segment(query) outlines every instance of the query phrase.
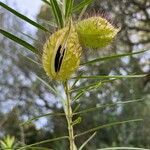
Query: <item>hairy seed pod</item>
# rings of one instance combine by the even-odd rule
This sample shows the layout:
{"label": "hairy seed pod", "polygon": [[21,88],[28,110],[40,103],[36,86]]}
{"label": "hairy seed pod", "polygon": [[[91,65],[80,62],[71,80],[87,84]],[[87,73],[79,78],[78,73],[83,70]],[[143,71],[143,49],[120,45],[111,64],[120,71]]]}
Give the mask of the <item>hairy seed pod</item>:
{"label": "hairy seed pod", "polygon": [[49,40],[45,43],[43,49],[43,53],[42,60],[44,69],[48,76],[55,80],[64,81],[68,79],[74,71],[78,68],[80,61],[81,50],[82,50],[78,39],[78,35],[73,26],[69,27],[66,27],[62,29],[59,30],[50,36]]}
{"label": "hairy seed pod", "polygon": [[98,16],[99,17],[91,17],[87,19],[85,19],[77,23],[76,26],[77,34],[78,32],[80,42],[83,46],[91,48],[101,48],[106,46],[109,45],[118,32],[119,30],[112,25],[105,19]]}

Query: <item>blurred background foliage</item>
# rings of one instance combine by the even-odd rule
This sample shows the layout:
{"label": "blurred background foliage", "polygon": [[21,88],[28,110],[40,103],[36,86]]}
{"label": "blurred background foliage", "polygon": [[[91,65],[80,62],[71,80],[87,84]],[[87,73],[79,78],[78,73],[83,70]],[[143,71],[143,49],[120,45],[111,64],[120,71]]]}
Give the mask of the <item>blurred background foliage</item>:
{"label": "blurred background foliage", "polygon": [[[25,51],[22,47],[2,36],[0,36],[0,116],[0,137],[1,139],[8,134],[14,136],[20,143],[31,144],[43,140],[65,135],[67,131],[65,117],[51,117],[49,116],[42,118],[22,127],[20,124],[26,120],[45,113],[54,112],[64,112],[58,98],[51,93],[47,87],[43,85],[39,79],[35,74],[47,81],[52,85],[59,86],[57,83],[54,83],[45,78],[42,67],[32,62],[29,58],[33,58],[37,61],[40,61],[40,58],[35,58],[32,54]],[[104,124],[120,120],[124,120],[132,118],[143,118],[144,120],[139,123],[133,123],[116,126],[103,129],[98,132],[93,140],[87,145],[85,149],[89,150],[106,147],[115,146],[132,146],[150,148],[150,91],[150,75],[140,79],[128,79],[116,80],[104,84],[100,87],[92,91],[83,92],[79,99],[76,100],[74,104],[74,108],[80,104],[79,111],[89,108],[111,103],[122,102],[129,100],[143,99],[143,101],[134,103],[118,105],[111,107],[108,106],[86,114],[81,114],[82,122],[75,127],[75,132],[79,133],[86,130],[101,124]],[[117,0],[113,1],[109,0],[95,0],[88,8],[83,18],[93,15],[99,15],[105,17],[116,26],[121,27],[121,30],[112,45],[95,53],[90,50],[84,49],[84,56],[82,59],[82,63],[97,57],[97,56],[102,57],[117,54],[132,52],[136,52],[142,50],[150,50],[150,0]],[[150,74],[150,51],[132,56],[100,62],[93,64],[83,66],[78,70],[77,74],[92,75],[116,75],[139,74]],[[38,29],[35,34],[30,31],[24,23],[4,9],[0,8],[0,27],[15,34],[15,35],[32,43],[42,52],[42,46],[48,37],[49,35]],[[37,17],[37,21],[47,27],[50,31],[54,32],[55,23],[53,21],[53,16],[48,5],[43,4]],[[47,147],[60,150],[66,150],[67,145],[66,140],[43,145]],[[91,84],[99,80],[81,79],[75,87],[77,89]],[[88,136],[83,136],[76,140],[77,146],[86,140]],[[79,13],[75,13],[74,18],[76,19]],[[71,95],[77,95],[76,90]],[[81,0],[77,0],[74,2],[78,3]],[[28,56],[28,59],[23,56]]]}

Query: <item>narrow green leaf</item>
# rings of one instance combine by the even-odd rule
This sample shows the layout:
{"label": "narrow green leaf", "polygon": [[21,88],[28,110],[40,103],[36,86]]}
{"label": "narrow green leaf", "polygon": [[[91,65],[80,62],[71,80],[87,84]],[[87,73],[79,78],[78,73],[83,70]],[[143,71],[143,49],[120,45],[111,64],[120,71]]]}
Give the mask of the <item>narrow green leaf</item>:
{"label": "narrow green leaf", "polygon": [[43,46],[40,41],[34,38],[30,35],[27,33],[25,33],[19,30],[13,29],[12,30],[13,32],[17,32],[22,35],[28,38],[34,42],[40,44],[42,46]]}
{"label": "narrow green leaf", "polygon": [[74,108],[73,113],[73,114],[76,113],[76,112],[80,107],[81,104],[79,104]]}
{"label": "narrow green leaf", "polygon": [[83,132],[76,135],[75,134],[75,138],[89,133],[94,132],[103,128],[110,127],[115,125],[119,125],[127,123],[136,122],[142,121],[142,119],[134,119],[130,120],[123,121],[117,122],[115,122],[103,125],[98,126]]}
{"label": "narrow green leaf", "polygon": [[50,6],[51,6],[50,2],[49,2],[46,0],[42,0],[44,3]]}
{"label": "narrow green leaf", "polygon": [[51,92],[53,92],[53,94],[58,95],[59,95],[56,89],[48,84],[49,83],[45,83],[47,82],[45,81],[40,77],[36,75],[35,75],[37,79],[41,81],[46,87],[48,87]]}
{"label": "narrow green leaf", "polygon": [[[46,25],[50,25],[49,26],[57,28],[58,27],[56,23],[57,22],[55,22],[51,20],[47,21],[49,20],[41,19],[42,18],[38,19],[40,18],[36,19],[39,21],[37,22],[41,22]],[[51,34],[52,34],[52,33],[51,32]]]}
{"label": "narrow green leaf", "polygon": [[87,91],[98,88],[98,87],[102,86],[102,82],[100,81],[97,82],[92,84],[90,84],[87,86],[81,87],[74,89],[71,90],[71,92],[80,91],[78,92],[83,91]]}
{"label": "narrow green leaf", "polygon": [[53,149],[42,147],[28,147],[28,149],[35,150],[53,150]]}
{"label": "narrow green leaf", "polygon": [[58,0],[50,0],[52,8],[56,21],[58,25],[58,26],[62,28],[64,24],[63,22],[63,18],[62,15],[63,17],[61,10],[57,1]]}
{"label": "narrow green leaf", "polygon": [[109,147],[111,148],[106,148],[96,149],[99,150],[150,150],[148,149],[143,148],[129,147]]}
{"label": "narrow green leaf", "polygon": [[10,12],[12,13],[23,20],[38,28],[44,31],[49,32],[46,28],[41,25],[37,23],[25,16],[21,14],[15,10],[11,8],[5,4],[1,2],[0,1],[0,6],[1,6],[6,9]]}
{"label": "narrow green leaf", "polygon": [[84,14],[88,6],[89,5],[85,5],[81,11],[79,15],[78,20],[79,22],[82,18],[82,17]]}
{"label": "narrow green leaf", "polygon": [[65,116],[65,114],[63,113],[46,113],[48,114],[41,115],[28,120],[29,121],[26,121],[19,125],[23,126],[27,124],[30,124],[31,122],[39,119],[47,116]]}
{"label": "narrow green leaf", "polygon": [[81,90],[83,91],[79,91],[74,98],[73,101],[77,101],[81,96],[82,98],[82,95],[87,91],[85,90]]}
{"label": "narrow green leaf", "polygon": [[142,99],[138,99],[136,100],[132,100],[120,102],[113,103],[101,105],[99,106],[87,109],[74,113],[73,114],[73,115],[77,115],[91,112],[99,110],[101,108],[110,107],[118,105],[123,105],[131,103],[140,102],[144,100]]}
{"label": "narrow green leaf", "polygon": [[107,83],[109,83],[116,80],[117,79],[111,79],[109,80],[104,80],[96,82],[97,83],[90,84],[87,86],[85,86],[77,88],[70,90],[70,92],[82,91],[83,90],[87,89],[91,90],[97,88],[98,88],[104,84]]}
{"label": "narrow green leaf", "polygon": [[23,57],[28,61],[29,61],[34,64],[38,66],[39,68],[42,67],[42,64],[41,64],[35,60],[29,57],[24,55],[23,53],[19,52],[17,53],[22,57]]}
{"label": "narrow green leaf", "polygon": [[63,100],[63,97],[59,91],[57,91],[55,87],[53,87],[50,85],[44,80],[40,77],[36,75],[35,75],[39,81],[40,81],[47,87],[48,87],[51,92],[55,95],[60,97],[63,103],[64,98]]}
{"label": "narrow green leaf", "polygon": [[116,54],[117,55],[107,56],[102,58],[98,58],[87,62],[81,64],[81,67],[83,65],[87,65],[92,64],[98,62],[104,61],[108,61],[114,59],[123,57],[128,56],[130,56],[142,53],[146,52],[148,50],[143,50],[145,51],[140,51],[132,53]]}
{"label": "narrow green leaf", "polygon": [[79,149],[80,150],[82,150],[93,137],[94,139],[94,137],[96,134],[96,132],[95,132],[83,143]]}
{"label": "narrow green leaf", "polygon": [[4,35],[6,37],[19,44],[23,46],[34,53],[38,53],[38,50],[30,44],[23,40],[8,32],[4,30],[0,29],[0,33]]}
{"label": "narrow green leaf", "polygon": [[17,150],[21,150],[34,146],[46,143],[48,143],[60,140],[66,139],[70,138],[67,136],[63,136],[61,137],[55,138],[47,140],[46,140],[32,144],[28,145],[22,147],[17,149]]}
{"label": "narrow green leaf", "polygon": [[71,89],[73,89],[78,81],[80,80],[80,78],[83,74],[84,73],[81,74],[76,78],[71,87]]}
{"label": "narrow green leaf", "polygon": [[91,84],[87,86],[83,87],[82,87],[78,89],[72,90],[74,91],[78,91],[78,92],[74,98],[74,101],[78,100],[85,92],[90,91],[94,89],[94,90],[100,87],[101,85],[102,87],[102,82],[98,82],[98,83]]}
{"label": "narrow green leaf", "polygon": [[65,0],[65,18],[67,18],[71,15],[73,7],[74,0]]}
{"label": "narrow green leaf", "polygon": [[78,11],[85,7],[87,5],[88,5],[94,1],[92,0],[83,0],[82,2],[75,6],[74,5],[73,12],[74,12]]}
{"label": "narrow green leaf", "polygon": [[[81,76],[80,79],[86,79],[84,78],[91,79],[106,79],[110,78],[114,79],[118,79],[131,78],[139,78],[147,76],[145,75],[147,74],[142,74],[140,75],[120,75],[114,76],[116,75],[112,76]],[[72,78],[74,79],[78,78],[76,77]]]}
{"label": "narrow green leaf", "polygon": [[28,34],[21,31],[18,31],[19,33],[27,37],[32,40],[32,41],[41,45],[42,46],[41,42],[38,40],[34,38]]}

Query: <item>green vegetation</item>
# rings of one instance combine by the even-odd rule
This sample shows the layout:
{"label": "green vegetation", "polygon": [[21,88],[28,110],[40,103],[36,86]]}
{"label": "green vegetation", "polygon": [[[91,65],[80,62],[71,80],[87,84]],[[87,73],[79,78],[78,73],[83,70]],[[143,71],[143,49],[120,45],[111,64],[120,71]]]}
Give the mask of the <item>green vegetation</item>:
{"label": "green vegetation", "polygon": [[[64,150],[68,149],[73,150],[99,150],[129,149],[142,150],[146,150],[150,149],[150,126],[150,102],[149,104],[150,96],[149,69],[150,30],[149,13],[148,9],[150,4],[147,0],[128,0],[122,1],[118,0],[114,1],[84,0],[80,1],[68,0],[43,0],[43,5],[37,17],[37,21],[34,21],[12,8],[6,3],[0,2],[2,9],[0,20],[1,31],[2,37],[0,43],[0,68],[1,66],[0,76],[0,136],[1,140],[0,145],[0,149],[24,150],[22,149],[43,150],[53,149]],[[43,46],[47,39],[54,33],[62,28],[78,22],[87,18],[88,13],[88,18],[92,16],[101,16],[108,18],[109,22],[116,22],[114,28],[120,27],[120,31],[112,43],[106,41],[102,38],[106,47],[99,49],[99,43],[97,43],[96,49],[89,48],[93,40],[97,41],[98,37],[87,40],[80,39],[82,48],[81,62],[79,68],[67,81],[63,82],[53,80],[47,76],[43,68],[42,63]],[[25,29],[23,20],[24,21],[36,28],[36,36]],[[82,32],[81,38],[89,38],[86,33]],[[90,34],[94,33],[89,29]],[[82,41],[87,44],[82,44]]]}

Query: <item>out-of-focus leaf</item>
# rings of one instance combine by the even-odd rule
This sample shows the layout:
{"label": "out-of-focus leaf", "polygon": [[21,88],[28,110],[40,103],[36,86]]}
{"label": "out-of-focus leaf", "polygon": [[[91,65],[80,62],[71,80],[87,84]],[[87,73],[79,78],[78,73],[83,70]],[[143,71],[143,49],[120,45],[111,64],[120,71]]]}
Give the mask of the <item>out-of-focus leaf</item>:
{"label": "out-of-focus leaf", "polygon": [[14,31],[17,32],[24,36],[29,38],[30,39],[34,42],[40,44],[40,41],[34,38],[30,35],[21,31]]}
{"label": "out-of-focus leaf", "polygon": [[65,116],[65,114],[63,113],[46,113],[48,114],[40,115],[38,116],[28,120],[22,123],[21,126],[23,126],[27,124],[30,124],[31,122],[39,119],[47,116]]}
{"label": "out-of-focus leaf", "polygon": [[[131,78],[139,78],[144,77],[147,75],[145,74],[141,74],[139,75],[121,75],[107,76],[81,76],[80,79],[86,79],[84,78],[91,79],[106,79],[110,78],[114,79],[118,79]],[[74,79],[78,78],[76,77],[72,78]]]}
{"label": "out-of-focus leaf", "polygon": [[83,87],[82,87],[78,89],[72,90],[74,91],[78,91],[78,92],[74,98],[74,101],[78,100],[85,92],[97,89],[98,87],[102,86],[102,83],[100,82],[96,82],[98,83],[91,84],[87,86]]}
{"label": "out-of-focus leaf", "polygon": [[33,144],[27,145],[17,149],[17,150],[21,150],[34,146],[46,143],[48,143],[61,140],[70,138],[67,136],[63,136],[61,137],[51,139],[38,142]]}
{"label": "out-of-focus leaf", "polygon": [[91,84],[87,86],[81,87],[74,89],[71,90],[71,92],[77,91],[81,92],[79,91],[87,91],[98,88],[98,87],[102,85],[102,82],[98,81],[98,82]]}
{"label": "out-of-focus leaf", "polygon": [[138,99],[136,100],[132,100],[121,102],[112,103],[110,104],[106,104],[95,107],[83,110],[79,112],[74,113],[73,115],[77,115],[91,112],[99,110],[101,108],[110,107],[118,105],[123,105],[131,103],[140,102],[144,100],[142,99]]}
{"label": "out-of-focus leaf", "polygon": [[34,53],[38,53],[38,50],[30,44],[23,40],[8,32],[4,30],[0,29],[0,33],[4,35],[6,37],[19,44],[23,46]]}
{"label": "out-of-focus leaf", "polygon": [[50,6],[51,6],[50,2],[46,0],[42,0],[44,3],[49,5]]}
{"label": "out-of-focus leaf", "polygon": [[49,25],[49,26],[57,28],[58,27],[56,23],[57,22],[55,22],[51,20],[47,21],[49,20],[41,19],[42,18],[39,19],[38,17],[37,21],[45,24],[45,25]]}
{"label": "out-of-focus leaf", "polygon": [[82,18],[82,17],[84,14],[88,6],[89,5],[85,5],[81,11],[79,15],[78,20],[79,22]]}
{"label": "out-of-focus leaf", "polygon": [[99,150],[150,150],[148,149],[143,148],[129,147],[108,147],[110,148],[106,148],[96,149]]}
{"label": "out-of-focus leaf", "polygon": [[78,11],[82,9],[86,6],[93,2],[93,0],[82,0],[82,2],[75,6],[74,5],[73,12],[74,12]]}
{"label": "out-of-focus leaf", "polygon": [[83,73],[81,74],[76,78],[71,87],[71,91],[73,89],[76,84],[80,79],[80,75],[81,77]]}
{"label": "out-of-focus leaf", "polygon": [[42,147],[28,147],[28,149],[35,150],[53,150],[53,149]]}
{"label": "out-of-focus leaf", "polygon": [[41,81],[44,85],[48,87],[51,92],[53,92],[53,94],[58,95],[59,95],[56,89],[48,84],[49,83],[45,83],[47,82],[45,81],[40,77],[36,75],[37,79]]}
{"label": "out-of-focus leaf", "polygon": [[73,113],[73,114],[79,109],[81,104],[79,104],[74,108]]}
{"label": "out-of-focus leaf", "polygon": [[73,126],[77,124],[81,123],[82,118],[80,117],[79,117],[73,121],[71,125]]}
{"label": "out-of-focus leaf", "polygon": [[58,0],[50,0],[52,9],[57,23],[59,27],[61,27],[62,28],[64,24],[63,21],[63,16],[61,10],[57,1]]}
{"label": "out-of-focus leaf", "polygon": [[114,126],[115,125],[119,125],[127,123],[136,122],[142,121],[144,119],[131,119],[133,120],[128,120],[115,122],[103,125],[98,126],[88,130],[80,133],[76,135],[75,134],[75,138],[76,138],[83,135],[93,132],[94,132],[101,129],[108,127]]}
{"label": "out-of-focus leaf", "polygon": [[81,91],[79,91],[76,95],[73,100],[74,101],[78,100],[81,96],[82,98],[82,95],[87,91],[85,90]]}
{"label": "out-of-focus leaf", "polygon": [[38,28],[44,31],[49,32],[46,28],[32,20],[25,16],[21,14],[15,10],[5,4],[1,2],[0,1],[0,6],[1,6],[6,9],[10,12],[12,13],[23,20]]}
{"label": "out-of-focus leaf", "polygon": [[28,147],[29,150],[31,149],[32,150],[53,150],[53,149],[42,147]]}
{"label": "out-of-focus leaf", "polygon": [[0,144],[3,150],[4,149],[11,149],[12,150],[14,148],[15,138],[8,135],[2,140],[0,140]]}
{"label": "out-of-focus leaf", "polygon": [[82,150],[87,144],[96,134],[96,132],[94,132],[84,143],[80,146],[79,150]]}
{"label": "out-of-focus leaf", "polygon": [[130,56],[142,53],[146,52],[148,50],[143,50],[145,51],[140,51],[132,53],[116,54],[117,55],[108,56],[101,58],[97,58],[93,60],[80,64],[82,65],[88,65],[99,62],[104,61],[108,61],[114,59],[123,57],[128,56]]}

